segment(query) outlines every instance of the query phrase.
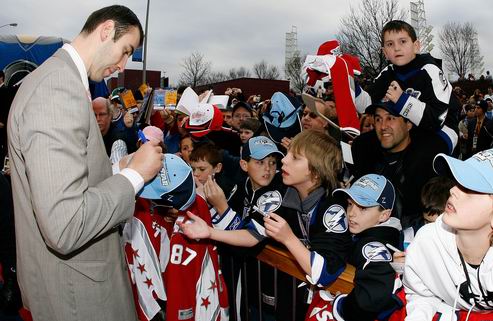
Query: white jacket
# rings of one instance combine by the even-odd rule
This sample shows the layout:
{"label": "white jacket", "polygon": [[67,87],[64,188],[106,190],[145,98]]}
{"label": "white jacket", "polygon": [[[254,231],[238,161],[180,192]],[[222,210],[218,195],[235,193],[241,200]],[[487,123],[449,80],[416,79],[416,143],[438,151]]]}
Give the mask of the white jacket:
{"label": "white jacket", "polygon": [[[452,229],[443,222],[441,215],[435,223],[426,225],[420,229],[407,251],[404,275],[404,281],[407,303],[407,314],[406,321],[431,321],[437,311],[447,314],[451,314],[454,308],[475,311],[493,310],[493,250],[491,246],[477,270],[466,264],[470,282],[469,287],[456,244],[456,236]],[[444,320],[453,320],[448,318]]]}

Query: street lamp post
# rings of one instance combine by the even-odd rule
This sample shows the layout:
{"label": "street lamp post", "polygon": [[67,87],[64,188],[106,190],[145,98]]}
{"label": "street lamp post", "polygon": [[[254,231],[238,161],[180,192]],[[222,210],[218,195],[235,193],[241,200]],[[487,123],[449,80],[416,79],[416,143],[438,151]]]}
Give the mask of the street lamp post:
{"label": "street lamp post", "polygon": [[146,17],[145,28],[144,46],[143,61],[143,84],[146,84],[146,72],[147,56],[147,52],[148,32],[148,26],[149,14],[150,0],[148,0],[147,3]]}
{"label": "street lamp post", "polygon": [[0,28],[8,26],[15,27],[19,24],[15,23],[9,23],[7,24],[1,25]]}

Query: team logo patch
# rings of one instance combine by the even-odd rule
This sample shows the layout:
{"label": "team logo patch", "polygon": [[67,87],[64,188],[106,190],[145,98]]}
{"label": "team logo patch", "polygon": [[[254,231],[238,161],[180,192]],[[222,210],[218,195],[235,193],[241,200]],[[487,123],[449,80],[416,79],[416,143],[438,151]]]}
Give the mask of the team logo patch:
{"label": "team logo patch", "polygon": [[417,99],[419,99],[420,95],[421,95],[421,91],[416,90],[412,88],[407,88],[405,91],[405,93]]}
{"label": "team logo patch", "polygon": [[493,154],[490,152],[486,150],[487,151],[482,151],[474,155],[473,158],[474,158],[480,162],[488,161],[493,168]]}
{"label": "team logo patch", "polygon": [[258,198],[257,203],[257,208],[263,213],[274,212],[280,207],[282,202],[282,198],[281,194],[277,191],[270,191],[263,194]]}
{"label": "team logo patch", "polygon": [[388,262],[392,261],[392,256],[388,249],[381,243],[379,242],[370,242],[365,245],[364,245],[362,249],[362,253],[366,260],[372,262]]}
{"label": "team logo patch", "polygon": [[341,206],[336,204],[330,206],[325,212],[323,216],[323,223],[326,228],[326,232],[342,233],[346,232],[348,228],[348,224],[345,209]]}

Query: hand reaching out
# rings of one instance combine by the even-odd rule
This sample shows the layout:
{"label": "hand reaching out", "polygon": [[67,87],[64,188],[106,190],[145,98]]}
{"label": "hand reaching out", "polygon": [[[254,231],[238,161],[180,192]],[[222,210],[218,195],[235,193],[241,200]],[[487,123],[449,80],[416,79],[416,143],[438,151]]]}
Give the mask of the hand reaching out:
{"label": "hand reaching out", "polygon": [[207,225],[207,223],[202,219],[189,211],[187,211],[188,220],[184,221],[177,222],[177,223],[181,230],[188,238],[198,240],[196,239],[200,239],[209,238],[211,234],[211,227]]}

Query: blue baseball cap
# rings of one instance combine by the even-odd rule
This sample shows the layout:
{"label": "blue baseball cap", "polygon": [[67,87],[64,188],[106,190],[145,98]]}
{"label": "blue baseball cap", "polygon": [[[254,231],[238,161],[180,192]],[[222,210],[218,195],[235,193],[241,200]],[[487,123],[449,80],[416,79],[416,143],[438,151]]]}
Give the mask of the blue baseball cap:
{"label": "blue baseball cap", "polygon": [[393,209],[395,198],[395,190],[393,184],[382,175],[372,174],[367,174],[355,181],[349,189],[336,189],[333,193],[343,192],[349,196],[354,202],[363,207],[367,207],[380,206],[385,209]]}
{"label": "blue baseball cap", "polygon": [[181,211],[185,210],[194,202],[196,194],[195,189],[195,184],[193,178],[192,168],[181,158],[173,154],[164,154],[163,166],[161,170],[154,179],[147,183],[140,192],[138,196],[148,199],[159,200],[159,204],[166,206],[169,206]]}
{"label": "blue baseball cap", "polygon": [[436,173],[440,175],[452,176],[462,186],[470,190],[481,193],[493,194],[493,149],[489,149],[475,154],[465,161],[457,159],[442,153],[436,155],[433,163],[433,167]]}
{"label": "blue baseball cap", "polygon": [[376,109],[379,108],[386,110],[386,111],[395,116],[403,116],[399,114],[398,109],[395,104],[391,101],[380,101],[378,102],[372,103],[372,104],[367,107],[366,106],[365,113],[368,114],[375,115],[376,113]]}
{"label": "blue baseball cap", "polygon": [[299,117],[299,106],[295,107],[291,100],[284,94],[280,92],[275,92],[271,98],[271,109],[263,115],[263,122],[271,139],[279,144],[284,137],[293,137],[301,131],[301,123]]}
{"label": "blue baseball cap", "polygon": [[273,141],[267,137],[263,136],[257,136],[249,139],[248,142],[243,145],[242,152],[242,159],[252,158],[257,160],[261,160],[270,155],[274,153],[279,154],[283,156],[285,155],[281,152],[279,150]]}

